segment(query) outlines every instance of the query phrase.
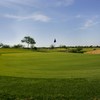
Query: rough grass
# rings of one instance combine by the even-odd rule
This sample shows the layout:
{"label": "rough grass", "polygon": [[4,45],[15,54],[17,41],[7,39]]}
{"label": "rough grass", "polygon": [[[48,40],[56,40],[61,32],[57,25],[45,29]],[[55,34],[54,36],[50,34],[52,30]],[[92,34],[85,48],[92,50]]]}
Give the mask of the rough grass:
{"label": "rough grass", "polygon": [[73,54],[61,52],[34,52],[30,50],[16,49],[0,49],[0,96],[0,100],[99,100],[100,98],[100,55],[80,54]]}

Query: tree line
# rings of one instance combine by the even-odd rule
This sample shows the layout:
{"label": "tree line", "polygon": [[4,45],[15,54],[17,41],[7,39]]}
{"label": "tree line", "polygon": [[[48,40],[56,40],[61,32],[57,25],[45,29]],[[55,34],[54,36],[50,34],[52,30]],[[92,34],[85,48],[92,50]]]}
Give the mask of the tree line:
{"label": "tree line", "polygon": [[[34,46],[36,43],[34,39],[35,38],[33,38],[29,36],[25,36],[21,41],[22,43],[26,43],[27,44],[27,48],[34,48]],[[0,48],[11,48],[11,46],[6,44],[0,43]],[[16,44],[18,45],[13,45],[12,48],[25,48],[25,46],[21,44]]]}
{"label": "tree line", "polygon": [[[19,44],[11,46],[7,44],[0,43],[0,48],[29,48],[34,49],[32,48],[37,49],[35,46],[36,42],[37,41],[33,40],[35,39],[29,36],[25,36],[21,41],[22,43],[26,43],[27,45],[27,47],[23,46],[25,45]],[[52,48],[50,49],[59,48],[66,48],[64,49],[71,48],[77,48],[75,49],[70,49],[73,51],[71,52],[81,51],[83,47],[84,48],[100,48],[100,46],[96,45],[98,46],[89,45],[91,46],[71,46],[61,45],[58,47],[54,47],[56,46],[52,45],[49,47],[45,47],[48,48]],[[56,43],[56,39],[54,39],[54,43]],[[43,48],[43,47],[42,46],[42,48]]]}

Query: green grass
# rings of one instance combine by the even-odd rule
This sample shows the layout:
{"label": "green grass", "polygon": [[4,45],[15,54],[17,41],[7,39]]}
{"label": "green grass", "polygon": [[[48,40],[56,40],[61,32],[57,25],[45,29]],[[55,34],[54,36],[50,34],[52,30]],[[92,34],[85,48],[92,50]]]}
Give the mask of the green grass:
{"label": "green grass", "polygon": [[32,50],[14,49],[0,49],[0,100],[14,100],[12,99],[21,100],[19,99],[26,100],[95,100],[99,100],[100,98],[100,55],[80,54],[75,54],[60,52],[33,52]]}
{"label": "green grass", "polygon": [[67,79],[38,79],[24,78],[6,77],[0,77],[0,100],[96,100],[94,99],[99,100],[100,98],[100,80],[88,80],[83,78],[79,78],[73,79],[75,78]]}
{"label": "green grass", "polygon": [[2,53],[0,57],[0,75],[3,76],[9,76],[33,78],[85,78],[90,78],[96,77],[96,78],[100,76],[100,59],[100,55],[96,55],[82,54],[77,54],[61,53],[57,52],[49,53],[33,52],[23,51],[25,52],[7,53]]}

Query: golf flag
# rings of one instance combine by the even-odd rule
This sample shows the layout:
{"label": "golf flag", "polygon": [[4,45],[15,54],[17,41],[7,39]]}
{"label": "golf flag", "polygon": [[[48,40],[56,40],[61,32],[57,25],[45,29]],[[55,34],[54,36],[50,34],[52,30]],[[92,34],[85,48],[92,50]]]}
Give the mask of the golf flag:
{"label": "golf flag", "polygon": [[56,39],[54,39],[54,43],[56,43]]}

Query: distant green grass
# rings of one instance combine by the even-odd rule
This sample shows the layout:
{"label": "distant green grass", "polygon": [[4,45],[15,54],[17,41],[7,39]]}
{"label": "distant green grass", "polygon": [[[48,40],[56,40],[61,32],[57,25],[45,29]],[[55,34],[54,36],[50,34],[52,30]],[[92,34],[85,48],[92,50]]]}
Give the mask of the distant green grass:
{"label": "distant green grass", "polygon": [[0,100],[21,100],[19,99],[26,100],[95,100],[99,100],[100,98],[100,55],[80,54],[74,54],[63,52],[33,52],[32,50],[16,49],[0,49],[0,96]]}
{"label": "distant green grass", "polygon": [[10,76],[21,77],[38,78],[95,78],[100,77],[100,55],[96,55],[82,54],[78,54],[62,53],[56,52],[46,53],[27,51],[26,49],[26,52],[24,51],[19,53],[19,51],[15,53],[15,52],[6,53],[2,53],[0,57],[0,75],[3,76]]}

